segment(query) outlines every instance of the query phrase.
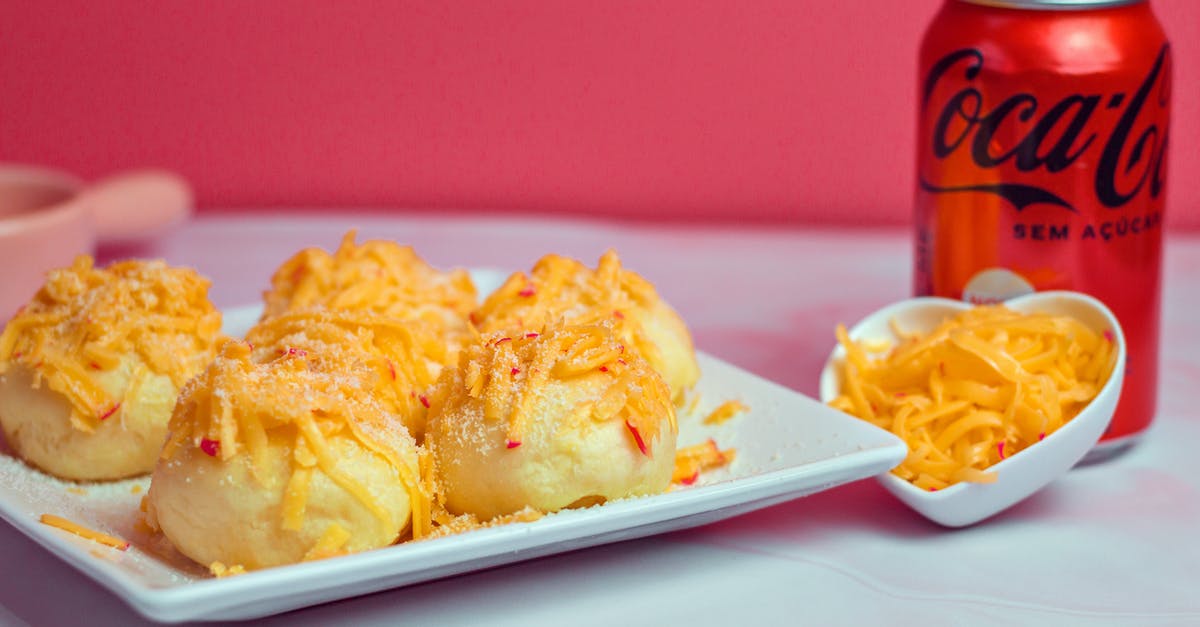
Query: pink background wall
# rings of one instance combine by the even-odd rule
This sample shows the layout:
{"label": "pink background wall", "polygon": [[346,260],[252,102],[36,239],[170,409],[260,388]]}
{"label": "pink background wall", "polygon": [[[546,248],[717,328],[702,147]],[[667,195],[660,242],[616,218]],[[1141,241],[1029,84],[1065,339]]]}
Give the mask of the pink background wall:
{"label": "pink background wall", "polygon": [[[178,170],[194,181],[202,207],[352,205],[547,211],[641,217],[731,217],[794,223],[905,223],[911,203],[916,42],[941,0],[555,2],[464,0],[456,2],[173,2],[115,0],[96,2],[0,2],[0,160],[53,164],[93,177],[134,165],[160,165]],[[1169,210],[1173,226],[1200,226],[1200,0],[1153,0],[1176,47],[1176,112],[1172,129]]]}

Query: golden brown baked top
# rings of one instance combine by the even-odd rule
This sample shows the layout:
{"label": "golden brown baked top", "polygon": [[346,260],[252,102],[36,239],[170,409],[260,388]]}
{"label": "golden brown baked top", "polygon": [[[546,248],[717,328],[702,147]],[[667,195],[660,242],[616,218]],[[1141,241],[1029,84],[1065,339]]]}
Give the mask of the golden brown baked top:
{"label": "golden brown baked top", "polygon": [[54,270],[32,300],[16,314],[0,335],[0,375],[16,363],[34,369],[37,382],[46,381],[53,390],[66,396],[72,404],[71,422],[77,428],[88,432],[114,413],[122,399],[113,398],[95,383],[92,372],[117,368],[127,356],[136,355],[150,371],[168,377],[177,388],[202,369],[215,352],[222,317],[207,298],[210,282],[191,269],[169,267],[162,261],[121,260],[104,268],[95,268],[92,257],[81,254],[70,267]]}
{"label": "golden brown baked top", "polygon": [[169,433],[161,455],[169,461],[181,447],[196,447],[208,456],[227,461],[241,454],[249,455],[252,473],[260,482],[269,462],[269,442],[281,438],[290,443],[292,472],[283,503],[283,529],[299,529],[303,521],[308,482],[317,468],[362,503],[370,511],[386,523],[390,514],[357,479],[337,469],[329,442],[334,438],[351,438],[388,462],[408,490],[413,514],[413,537],[428,533],[429,503],[421,481],[404,459],[404,443],[416,447],[402,423],[373,396],[382,375],[362,351],[347,350],[333,351],[318,358],[298,349],[267,357],[253,356],[250,344],[232,341],[225,344],[208,368],[184,387],[169,424]]}
{"label": "golden brown baked top", "polygon": [[[360,245],[355,243],[355,231],[350,231],[344,237],[339,247],[332,255],[318,248],[303,249],[281,265],[271,278],[272,288],[264,294],[264,318],[317,307],[345,310],[367,310],[406,320],[423,320],[434,325],[437,330],[454,330],[454,326],[465,327],[465,319],[477,303],[476,290],[467,272],[461,269],[444,272],[436,270],[419,257],[411,247],[380,240],[367,241]],[[461,322],[453,324],[455,317]]]}

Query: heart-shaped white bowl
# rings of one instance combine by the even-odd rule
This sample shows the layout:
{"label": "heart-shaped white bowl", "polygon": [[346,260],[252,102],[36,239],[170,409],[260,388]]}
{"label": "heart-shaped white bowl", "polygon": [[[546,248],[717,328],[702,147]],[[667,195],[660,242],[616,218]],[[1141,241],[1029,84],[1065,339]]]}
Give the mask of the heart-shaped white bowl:
{"label": "heart-shaped white bowl", "polygon": [[[1075,465],[1098,441],[1110,422],[1122,388],[1126,357],[1125,337],[1117,319],[1103,303],[1088,295],[1063,290],[1028,294],[1005,302],[1006,306],[1016,311],[1071,316],[1099,333],[1111,332],[1117,353],[1116,363],[1108,380],[1098,394],[1080,413],[1042,441],[1029,447],[991,467],[998,475],[994,483],[959,483],[935,492],[923,490],[889,472],[877,477],[887,490],[919,513],[940,524],[952,527],[966,526],[992,516],[1031,495]],[[848,331],[852,340],[884,340],[896,344],[901,340],[893,332],[891,322],[908,332],[927,333],[939,325],[943,320],[971,307],[969,303],[943,298],[923,297],[899,302],[872,313]],[[830,356],[821,375],[820,399],[827,403],[837,397],[842,387],[842,372],[846,351],[839,345]]]}

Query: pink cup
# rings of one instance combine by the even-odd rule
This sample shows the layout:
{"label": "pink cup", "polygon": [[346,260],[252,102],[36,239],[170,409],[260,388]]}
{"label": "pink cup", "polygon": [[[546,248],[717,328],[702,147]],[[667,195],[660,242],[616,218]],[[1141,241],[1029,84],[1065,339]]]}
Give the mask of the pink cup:
{"label": "pink cup", "polygon": [[69,265],[77,254],[92,254],[97,243],[125,243],[147,238],[186,218],[193,206],[190,187],[177,175],[160,171],[144,171],[125,173],[88,185],[68,174],[51,169],[0,163],[0,269],[0,323],[5,322],[37,292],[49,270]]}

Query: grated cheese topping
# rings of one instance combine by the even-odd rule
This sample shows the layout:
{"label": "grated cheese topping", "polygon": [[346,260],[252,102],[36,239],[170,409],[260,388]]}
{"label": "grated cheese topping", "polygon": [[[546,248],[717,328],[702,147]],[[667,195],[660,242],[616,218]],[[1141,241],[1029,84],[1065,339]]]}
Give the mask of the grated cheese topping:
{"label": "grated cheese topping", "polygon": [[359,245],[355,243],[356,232],[352,230],[345,234],[339,247],[332,255],[318,248],[306,248],[290,258],[276,271],[271,280],[272,288],[264,294],[264,319],[294,311],[320,308],[344,310],[371,311],[407,321],[422,320],[441,335],[465,333],[467,316],[477,304],[477,293],[468,273],[463,269],[441,272],[428,265],[410,246],[401,246],[392,241],[372,240]]}
{"label": "grated cheese topping", "polygon": [[286,487],[281,516],[283,529],[299,529],[303,523],[309,482],[318,469],[386,524],[390,515],[362,483],[336,468],[337,461],[330,443],[335,438],[350,438],[387,461],[409,493],[412,510],[412,533],[415,538],[428,533],[430,514],[421,480],[404,460],[400,442],[411,441],[405,428],[372,394],[379,386],[380,373],[356,351],[335,351],[319,359],[297,351],[287,352],[260,363],[251,358],[251,347],[243,342],[227,342],[209,367],[184,387],[169,425],[169,435],[160,455],[168,460],[182,447],[194,447],[211,456],[227,461],[241,454],[249,455],[252,473],[259,482],[268,464],[268,439],[291,438],[292,473]]}
{"label": "grated cheese topping", "polygon": [[662,359],[658,345],[647,336],[641,318],[660,301],[654,286],[634,272],[623,269],[617,253],[611,249],[604,253],[594,271],[577,260],[553,254],[546,255],[536,263],[530,274],[515,273],[482,304],[471,317],[483,333],[520,329],[536,329],[558,321],[572,325],[595,325],[605,321],[611,322],[618,338],[654,365]]}
{"label": "grated cheese topping", "polygon": [[161,261],[127,260],[96,269],[92,257],[81,254],[69,267],[51,271],[45,284],[30,303],[21,309],[0,334],[0,375],[17,363],[34,370],[36,386],[45,381],[51,389],[67,397],[72,405],[71,422],[78,429],[89,432],[118,412],[127,393],[120,398],[111,396],[96,382],[95,373],[118,368],[126,355],[134,354],[141,360],[130,387],[137,387],[149,372],[167,376],[177,388],[202,369],[215,353],[222,317],[207,298],[210,282],[191,269],[170,267]]}
{"label": "grated cheese topping", "polygon": [[483,399],[485,421],[507,421],[507,448],[520,446],[524,428],[535,408],[540,389],[550,381],[590,377],[603,381],[601,392],[575,408],[572,419],[601,421],[623,420],[630,435],[630,444],[649,456],[652,443],[658,439],[663,410],[667,411],[667,424],[672,433],[678,432],[670,391],[660,377],[643,359],[629,353],[615,339],[611,322],[601,324],[552,326],[538,331],[509,334],[500,332],[481,337],[465,349],[454,377],[443,378],[435,390],[433,412],[453,411],[469,397]]}
{"label": "grated cheese topping", "polygon": [[301,355],[319,370],[334,372],[344,364],[348,352],[357,354],[357,360],[374,372],[372,395],[389,410],[400,416],[414,437],[421,438],[427,414],[428,393],[444,366],[450,364],[456,356],[439,337],[422,331],[412,323],[365,311],[308,310],[287,313],[263,321],[250,330],[245,339],[254,347],[254,361],[263,362],[290,354]]}

